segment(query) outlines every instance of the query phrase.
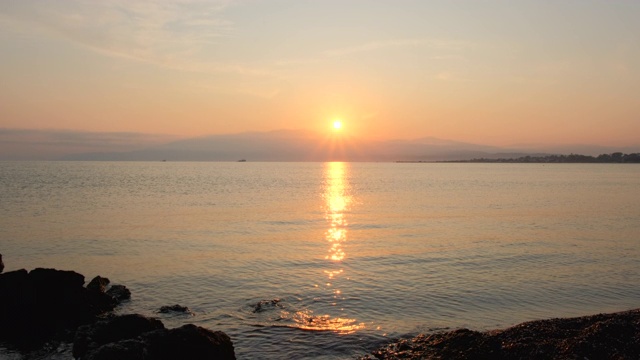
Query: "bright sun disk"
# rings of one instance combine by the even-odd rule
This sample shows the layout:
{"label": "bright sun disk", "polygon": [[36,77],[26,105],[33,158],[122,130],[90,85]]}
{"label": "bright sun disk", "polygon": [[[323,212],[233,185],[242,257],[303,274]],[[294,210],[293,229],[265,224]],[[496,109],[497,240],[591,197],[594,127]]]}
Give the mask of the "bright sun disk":
{"label": "bright sun disk", "polygon": [[342,128],[342,122],[338,120],[337,120],[333,122],[333,128],[336,130],[338,130]]}

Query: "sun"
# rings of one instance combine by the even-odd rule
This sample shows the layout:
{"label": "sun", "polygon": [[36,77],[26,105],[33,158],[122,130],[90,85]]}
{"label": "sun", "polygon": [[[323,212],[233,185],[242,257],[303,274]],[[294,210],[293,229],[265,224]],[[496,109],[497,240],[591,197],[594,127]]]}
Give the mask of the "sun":
{"label": "sun", "polygon": [[333,129],[337,131],[338,130],[342,129],[343,125],[342,121],[339,120],[335,120],[333,123]]}

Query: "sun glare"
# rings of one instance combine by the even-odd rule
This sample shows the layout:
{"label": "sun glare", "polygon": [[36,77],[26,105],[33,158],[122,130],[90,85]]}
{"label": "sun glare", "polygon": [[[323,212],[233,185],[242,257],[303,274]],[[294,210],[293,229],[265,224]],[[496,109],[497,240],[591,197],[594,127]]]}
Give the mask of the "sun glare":
{"label": "sun glare", "polygon": [[336,120],[333,122],[333,126],[334,130],[339,130],[341,129],[343,125],[341,121],[340,120]]}

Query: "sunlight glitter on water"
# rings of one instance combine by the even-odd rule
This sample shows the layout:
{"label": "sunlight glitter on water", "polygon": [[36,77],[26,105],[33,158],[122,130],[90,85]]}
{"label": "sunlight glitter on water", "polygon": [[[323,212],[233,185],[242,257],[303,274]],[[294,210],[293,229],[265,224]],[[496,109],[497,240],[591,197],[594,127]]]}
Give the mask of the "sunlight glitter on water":
{"label": "sunlight glitter on water", "polygon": [[329,227],[326,232],[326,239],[330,243],[329,254],[324,258],[334,261],[340,261],[344,260],[346,255],[343,249],[343,243],[347,241],[347,231],[348,223],[345,214],[352,197],[348,194],[348,184],[346,179],[347,167],[345,163],[338,162],[326,163],[325,170],[325,179],[326,187],[324,196],[327,202],[326,209],[326,217],[329,223]]}
{"label": "sunlight glitter on water", "polygon": [[370,349],[385,338],[445,327],[467,327],[478,330],[498,328],[533,319],[584,315],[638,307],[640,277],[638,235],[640,231],[640,168],[632,165],[441,164],[307,163],[288,164],[270,163],[96,163],[88,162],[0,163],[0,245],[8,271],[19,268],[52,267],[79,271],[87,280],[98,274],[128,287],[133,292],[132,301],[118,310],[122,313],[136,312],[155,317],[158,307],[177,302],[194,310],[195,317],[162,318],[169,328],[191,322],[230,334],[239,358],[260,359],[301,358],[344,359]]}
{"label": "sunlight glitter on water", "polygon": [[307,310],[305,311],[299,311],[294,314],[293,318],[296,323],[296,327],[303,330],[320,331],[332,331],[346,334],[350,334],[365,327],[365,323],[357,323],[356,319],[343,318],[337,317],[333,318],[328,315],[321,315],[319,316],[313,315],[313,311]]}

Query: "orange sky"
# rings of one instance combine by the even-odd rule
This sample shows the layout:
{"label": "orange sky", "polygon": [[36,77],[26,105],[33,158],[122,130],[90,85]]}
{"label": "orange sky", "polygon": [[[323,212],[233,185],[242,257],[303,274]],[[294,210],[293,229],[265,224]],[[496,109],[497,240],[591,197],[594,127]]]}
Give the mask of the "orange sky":
{"label": "orange sky", "polygon": [[491,145],[583,143],[626,146],[640,145],[640,23],[640,2],[624,1],[559,2],[555,1],[401,1],[182,1],[178,2],[130,1],[91,2],[82,0],[46,2],[26,0],[0,3],[0,45],[4,51],[0,61],[0,128],[51,129],[109,132],[137,132],[186,136],[281,129],[329,131],[334,118],[343,119],[345,133],[365,138],[408,139],[428,136]]}

